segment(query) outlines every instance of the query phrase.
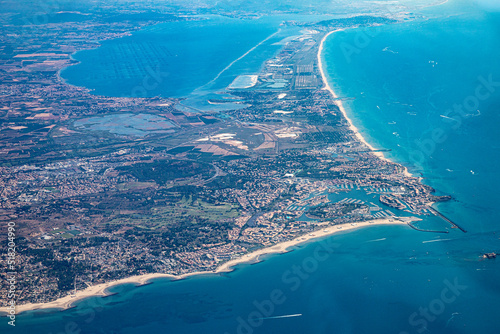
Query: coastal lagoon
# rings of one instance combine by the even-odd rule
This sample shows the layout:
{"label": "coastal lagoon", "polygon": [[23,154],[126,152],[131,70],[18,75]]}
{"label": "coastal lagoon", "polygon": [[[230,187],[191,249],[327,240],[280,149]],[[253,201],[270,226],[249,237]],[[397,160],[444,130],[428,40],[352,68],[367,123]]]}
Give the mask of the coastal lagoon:
{"label": "coastal lagoon", "polygon": [[[282,20],[310,20],[311,16],[266,16],[256,19],[238,19],[211,15],[185,21],[162,23],[142,29],[122,38],[100,41],[100,45],[95,49],[80,51],[72,56],[78,63],[61,71],[61,78],[70,84],[89,88],[93,94],[118,97],[153,97],[157,96],[181,98],[188,98],[179,105],[179,109],[187,111],[237,109],[245,106],[234,103],[208,104],[207,99],[220,99],[224,97],[217,93],[226,89],[238,76],[243,75],[240,80],[258,74],[263,63],[274,56],[283,46],[282,41],[294,36],[300,36],[302,27],[281,27]],[[318,20],[331,18],[331,16],[313,16]],[[236,87],[240,85],[237,80]]]}
{"label": "coastal lagoon", "polygon": [[[464,1],[455,0],[426,11],[431,19],[364,30],[366,42],[356,46],[360,30],[350,30],[333,34],[326,40],[323,57],[329,79],[339,96],[352,99],[344,103],[353,122],[374,146],[391,150],[389,157],[408,166],[411,172],[424,177],[423,181],[445,194],[452,194],[457,200],[439,205],[440,210],[467,229],[468,234],[454,229],[447,235],[418,232],[406,226],[376,226],[339,234],[297,247],[290,253],[269,256],[261,263],[239,265],[232,273],[197,276],[178,281],[159,279],[146,286],[121,285],[110,289],[117,294],[105,298],[93,297],[76,303],[76,307],[65,311],[52,310],[27,312],[17,316],[16,331],[20,333],[95,333],[340,333],[495,333],[500,326],[497,311],[500,307],[500,272],[497,261],[481,259],[482,252],[500,250],[497,207],[499,179],[496,174],[499,163],[498,112],[499,96],[495,86],[487,86],[480,79],[500,81],[500,47],[497,42],[500,29],[498,15]],[[340,45],[356,47],[358,51],[348,58]],[[269,28],[251,43],[257,43],[274,32]],[[454,112],[454,104],[463,105],[464,115]],[[213,74],[198,82],[202,86],[213,79]],[[435,129],[442,129],[446,138],[435,134]],[[476,87],[482,84],[481,96],[476,96]],[[6,322],[1,322],[0,329],[7,328]],[[489,92],[488,98],[479,98]]]}
{"label": "coastal lagoon", "polygon": [[73,123],[76,129],[85,129],[95,131],[105,131],[113,134],[122,135],[142,137],[147,135],[149,133],[160,133],[173,132],[171,129],[177,126],[167,118],[149,114],[109,114],[104,116],[100,116],[80,119]]}
{"label": "coastal lagoon", "polygon": [[[193,21],[168,22],[148,27],[122,38],[101,41],[99,48],[77,52],[72,57],[80,62],[63,70],[60,75],[68,83],[89,88],[94,94],[110,96],[125,96],[148,97],[158,96],[173,97],[186,97],[196,89],[207,84],[220,74],[222,86],[230,84],[234,77],[229,76],[231,72],[224,73],[225,68],[257,44],[278,31],[279,23],[273,22],[261,22],[257,20],[240,20],[213,16]],[[252,55],[245,61],[245,67],[233,65],[238,72],[247,71],[251,74],[260,68],[264,59],[257,57],[255,62],[250,61]],[[225,46],[231,42],[231,49]]]}

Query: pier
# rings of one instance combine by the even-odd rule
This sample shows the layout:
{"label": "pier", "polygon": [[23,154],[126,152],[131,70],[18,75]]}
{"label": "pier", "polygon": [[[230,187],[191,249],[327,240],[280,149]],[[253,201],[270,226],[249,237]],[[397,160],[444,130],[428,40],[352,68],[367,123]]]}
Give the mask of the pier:
{"label": "pier", "polygon": [[450,232],[448,231],[444,231],[430,230],[426,230],[419,228],[415,226],[410,222],[407,222],[408,226],[409,226],[415,230],[423,232],[439,233],[443,233],[445,234]]}
{"label": "pier", "polygon": [[432,213],[441,218],[452,225],[452,228],[457,228],[461,230],[462,232],[467,233],[467,230],[466,230],[458,225],[435,209],[431,207],[429,207],[429,209]]}

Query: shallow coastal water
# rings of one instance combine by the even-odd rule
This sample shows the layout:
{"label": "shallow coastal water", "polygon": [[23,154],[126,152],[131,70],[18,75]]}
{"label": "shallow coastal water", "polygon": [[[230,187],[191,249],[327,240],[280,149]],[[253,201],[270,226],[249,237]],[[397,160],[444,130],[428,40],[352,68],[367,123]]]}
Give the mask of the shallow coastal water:
{"label": "shallow coastal water", "polygon": [[[293,15],[267,16],[256,19],[237,19],[220,16],[198,16],[193,20],[163,23],[147,27],[122,38],[100,41],[96,48],[77,52],[72,56],[79,63],[61,70],[61,76],[67,83],[88,88],[93,94],[122,97],[152,97],[156,96],[188,98],[196,108],[202,103],[196,100],[201,96],[206,101],[208,94],[227,88],[239,75],[254,75],[258,73],[263,63],[274,56],[282,47],[282,42],[288,38],[301,35],[301,27],[286,27],[279,25],[285,20],[318,20],[332,18],[324,15],[310,16]],[[221,98],[214,94],[211,98]]]}
{"label": "shallow coastal water", "polygon": [[[326,43],[324,56],[330,78],[342,97],[351,99],[344,102],[355,124],[374,146],[390,149],[389,157],[407,166],[417,175],[423,174],[424,182],[444,193],[452,195],[459,201],[438,205],[444,212],[473,232],[498,230],[498,214],[495,208],[500,198],[497,191],[500,185],[496,170],[500,163],[500,135],[496,129],[500,121],[498,110],[500,103],[500,47],[498,41],[500,30],[500,13],[486,12],[466,1],[452,1],[445,5],[433,8],[432,13],[458,13],[449,17],[374,28],[351,30],[334,34]],[[346,45],[353,45],[356,49],[353,53]]]}
{"label": "shallow coastal water", "polygon": [[[424,318],[418,314],[420,307],[432,309],[437,315],[425,325],[433,333],[466,333],[489,332],[499,324],[494,316],[498,301],[495,294],[496,282],[492,274],[496,265],[494,261],[479,261],[475,252],[464,250],[460,239],[438,241],[435,235],[416,232],[404,226],[369,227],[302,246],[298,250],[282,255],[275,255],[256,265],[243,265],[230,274],[193,277],[180,281],[156,280],[153,284],[137,288],[128,284],[111,289],[118,294],[105,298],[91,298],[77,304],[77,308],[55,313],[31,312],[19,317],[19,328],[23,333],[43,325],[43,333],[59,333],[67,326],[89,333],[98,328],[104,333],[134,333],[145,332],[168,333],[333,333],[418,333]],[[289,318],[263,318],[300,314]],[[474,237],[475,242],[482,243],[486,241]],[[411,323],[408,319],[417,311]]]}
{"label": "shallow coastal water", "polygon": [[[491,74],[500,81],[499,48],[497,44],[498,21],[493,13],[485,13],[477,8],[462,15],[383,27],[349,63],[338,47],[342,42],[351,42],[357,34],[355,30],[334,34],[326,41],[324,55],[326,67],[339,95],[357,98],[346,105],[355,124],[376,146],[391,149],[390,157],[411,167],[411,172],[423,174],[425,182],[445,193],[453,194],[458,201],[440,205],[440,209],[469,230],[467,234],[455,230],[446,235],[417,232],[405,226],[379,226],[337,235],[299,247],[291,253],[271,256],[261,263],[241,266],[229,274],[200,276],[172,282],[162,278],[138,289],[128,284],[111,289],[118,294],[105,298],[90,298],[78,303],[75,308],[61,312],[27,312],[18,317],[16,332],[57,333],[65,332],[100,333],[424,333],[494,333],[500,326],[496,313],[500,306],[499,270],[497,260],[482,260],[479,255],[483,252],[499,250],[500,233],[495,205],[500,197],[494,192],[499,185],[494,171],[498,166],[498,94],[479,102],[479,116],[472,111],[455,130],[442,116],[455,103],[461,103],[474,92],[480,75],[486,78]],[[409,155],[421,149],[415,140],[426,141],[437,127],[446,131],[447,139],[437,144],[429,156],[416,160]],[[432,12],[437,16],[451,9],[443,7]],[[5,322],[0,322],[0,330],[7,328]]]}
{"label": "shallow coastal water", "polygon": [[[72,56],[80,63],[62,70],[61,75],[68,83],[91,88],[95,94],[111,96],[148,96],[185,97],[197,88],[207,84],[220,73],[222,85],[228,85],[234,77],[225,77],[233,71],[253,73],[259,69],[264,60],[255,55],[249,55],[244,65],[237,64],[223,72],[226,67],[253,47],[278,31],[279,22],[271,20],[242,20],[213,16],[192,21],[168,22],[145,28],[126,37],[100,42],[101,46],[96,49],[81,51]],[[273,48],[268,48],[269,54],[263,54],[262,57],[271,57]],[[231,48],[225,47],[231,42]]]}

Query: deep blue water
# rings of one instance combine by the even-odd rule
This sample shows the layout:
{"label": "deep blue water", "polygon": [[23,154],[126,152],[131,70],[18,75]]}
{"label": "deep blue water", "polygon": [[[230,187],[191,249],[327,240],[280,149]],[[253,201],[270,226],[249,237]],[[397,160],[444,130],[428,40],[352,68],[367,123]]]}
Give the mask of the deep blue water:
{"label": "deep blue water", "polygon": [[[495,315],[498,305],[498,285],[495,276],[497,265],[495,261],[478,261],[476,250],[463,250],[463,242],[474,243],[480,249],[484,243],[493,243],[489,236],[474,236],[473,241],[458,234],[448,241],[425,242],[436,239],[435,235],[415,232],[406,227],[371,227],[360,231],[342,234],[302,247],[298,250],[282,255],[273,256],[258,264],[242,266],[234,272],[219,276],[194,277],[175,282],[157,280],[151,285],[135,288],[131,285],[118,286],[111,290],[120,294],[105,298],[91,298],[79,303],[76,308],[62,312],[47,313],[33,312],[19,316],[17,330],[21,332],[52,333],[64,332],[65,327],[85,333],[351,333],[418,333],[423,327],[425,316],[419,315],[419,308],[429,308],[429,320],[425,320],[430,333],[492,333],[491,329],[498,328],[499,320]],[[300,317],[262,320],[259,318],[285,315],[302,313]]]}
{"label": "deep blue water", "polygon": [[[457,104],[472,103],[481,76],[500,82],[499,45],[500,22],[498,15],[458,0],[426,11],[433,19],[377,28],[376,32],[364,30],[370,37],[351,58],[346,58],[340,45],[353,44],[359,31],[353,30],[333,35],[326,41],[324,57],[330,78],[342,96],[356,98],[346,104],[355,123],[376,146],[392,149],[391,158],[406,164],[416,174],[422,173],[425,182],[455,197],[456,201],[440,205],[440,209],[470,231],[465,234],[456,230],[444,235],[417,232],[407,227],[372,227],[349,233],[338,234],[321,241],[302,246],[287,254],[271,256],[261,263],[241,266],[230,274],[195,277],[180,281],[157,280],[152,284],[138,288],[128,285],[112,288],[118,294],[105,298],[90,298],[63,312],[30,312],[18,316],[15,333],[93,333],[414,333],[496,333],[500,323],[497,313],[500,307],[499,260],[481,260],[479,254],[488,251],[500,251],[497,205],[499,180],[494,173],[498,167],[499,148],[498,113],[500,101],[496,90],[460,117],[446,110]],[[297,317],[266,319],[262,318],[300,313]],[[441,128],[443,133],[435,137],[433,141],[432,132]],[[7,327],[4,320],[0,319],[2,334]],[[457,119],[452,121],[439,115]]]}

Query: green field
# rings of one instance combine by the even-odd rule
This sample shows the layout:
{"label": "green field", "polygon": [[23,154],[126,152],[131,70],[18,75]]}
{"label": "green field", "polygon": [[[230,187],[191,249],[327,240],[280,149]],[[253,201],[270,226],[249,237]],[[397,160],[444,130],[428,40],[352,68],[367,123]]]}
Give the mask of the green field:
{"label": "green field", "polygon": [[239,206],[234,204],[223,204],[215,205],[199,200],[193,200],[191,196],[187,197],[184,196],[180,201],[166,205],[156,206],[146,212],[137,212],[124,215],[119,215],[110,221],[109,224],[120,225],[128,225],[150,229],[157,229],[166,226],[179,223],[189,223],[193,224],[204,223],[212,223],[232,219],[237,217],[239,213]]}

